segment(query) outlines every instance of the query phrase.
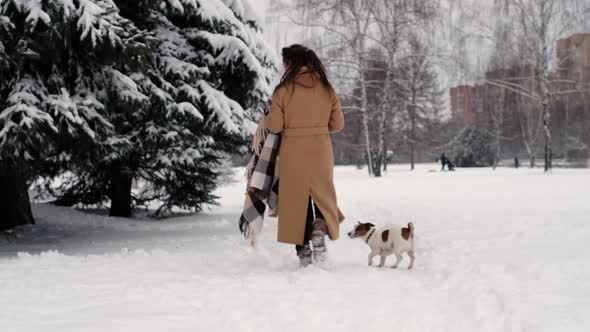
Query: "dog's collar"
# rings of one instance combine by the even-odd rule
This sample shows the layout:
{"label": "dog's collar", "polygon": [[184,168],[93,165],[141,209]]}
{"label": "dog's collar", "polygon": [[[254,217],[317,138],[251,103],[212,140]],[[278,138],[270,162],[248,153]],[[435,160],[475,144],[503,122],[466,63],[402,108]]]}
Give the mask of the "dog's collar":
{"label": "dog's collar", "polygon": [[373,228],[372,232],[370,233],[365,241],[368,245],[368,243],[373,234],[375,233],[376,229],[377,228]]}

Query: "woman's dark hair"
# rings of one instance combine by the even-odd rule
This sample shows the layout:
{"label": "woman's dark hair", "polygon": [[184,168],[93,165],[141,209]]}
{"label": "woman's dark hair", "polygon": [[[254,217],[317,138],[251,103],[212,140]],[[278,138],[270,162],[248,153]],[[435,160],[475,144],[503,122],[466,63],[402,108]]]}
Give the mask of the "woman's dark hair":
{"label": "woman's dark hair", "polygon": [[302,67],[307,67],[309,73],[316,74],[325,87],[333,88],[328,80],[326,70],[316,53],[312,50],[304,46],[297,44],[295,44],[282,49],[282,56],[283,62],[287,65],[287,69],[276,88],[276,90],[288,83],[294,82],[296,77],[300,72]]}

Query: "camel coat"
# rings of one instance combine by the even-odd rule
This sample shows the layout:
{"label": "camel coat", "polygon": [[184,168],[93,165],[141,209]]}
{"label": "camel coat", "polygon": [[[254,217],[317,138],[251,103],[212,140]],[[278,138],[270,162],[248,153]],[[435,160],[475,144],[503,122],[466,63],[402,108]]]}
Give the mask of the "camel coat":
{"label": "camel coat", "polygon": [[338,209],[336,194],[333,181],[333,152],[330,134],[340,131],[344,128],[344,117],[339,100],[332,88],[326,88],[312,73],[298,74],[296,82],[276,90],[272,97],[270,112],[265,119],[265,126],[272,132],[282,134],[279,156],[279,191],[278,242],[294,244],[303,244],[306,224],[307,205],[310,195],[326,220],[330,238],[335,241],[339,236],[339,224],[344,218]]}

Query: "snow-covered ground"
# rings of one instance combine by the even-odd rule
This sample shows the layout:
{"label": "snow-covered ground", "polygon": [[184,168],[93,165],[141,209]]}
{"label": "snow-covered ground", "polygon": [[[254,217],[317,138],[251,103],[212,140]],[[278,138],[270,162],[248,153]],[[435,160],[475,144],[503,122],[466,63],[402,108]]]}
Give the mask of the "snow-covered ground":
{"label": "snow-covered ground", "polygon": [[421,165],[413,174],[404,167],[394,167],[383,179],[368,179],[366,172],[347,167],[336,168],[336,181],[340,205],[348,218],[342,226],[343,236],[357,220],[382,224],[415,222],[418,248],[415,270],[366,267],[366,244],[343,237],[330,245],[331,262],[328,267],[299,270],[293,247],[275,243],[276,221],[267,220],[259,250],[247,249],[237,230],[237,219],[241,210],[243,187],[242,180],[219,189],[221,206],[203,214],[184,216],[162,221],[114,219],[41,204],[33,206],[38,225],[20,230],[18,240],[0,240],[0,331],[282,331],[470,331],[590,331],[590,170],[557,170],[546,176],[541,170],[473,169],[441,174],[436,165]]}

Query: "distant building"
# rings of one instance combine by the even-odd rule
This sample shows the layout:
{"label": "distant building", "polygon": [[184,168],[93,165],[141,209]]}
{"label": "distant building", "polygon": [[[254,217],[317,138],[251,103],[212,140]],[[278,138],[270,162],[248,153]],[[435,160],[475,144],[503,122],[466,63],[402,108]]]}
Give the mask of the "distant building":
{"label": "distant building", "polygon": [[556,49],[558,64],[558,68],[551,79],[556,80],[555,89],[559,91],[551,106],[556,111],[552,115],[552,127],[562,129],[553,135],[555,149],[564,153],[570,159],[582,149],[588,151],[590,143],[590,33],[578,33],[557,41]]}
{"label": "distant building", "polygon": [[[472,85],[459,85],[450,89],[450,94],[451,112],[454,118],[460,119],[465,125],[474,125],[484,128],[490,128],[490,113],[496,111],[497,107],[507,108],[514,104],[516,96],[514,92],[505,90],[496,85],[484,81],[480,84]],[[519,84],[529,88],[531,84],[534,74],[533,70],[528,67],[518,67],[515,66],[501,69],[490,70],[485,73],[486,80],[495,80],[502,84],[507,82]]]}
{"label": "distant building", "polygon": [[[578,89],[582,94],[587,94],[590,90],[590,33],[578,33],[557,41],[556,46],[557,59],[559,65],[556,71],[550,74],[550,78],[553,82],[552,87],[558,87],[559,92],[568,92],[557,98],[562,100],[567,99],[569,109],[586,105],[586,101],[578,98],[578,94],[571,92]],[[496,112],[498,107],[507,110],[514,110],[518,100],[529,101],[514,92],[484,81],[480,84],[455,86],[450,89],[450,96],[451,112],[454,118],[460,119],[466,125],[474,125],[484,128],[489,128],[491,124],[490,114]],[[512,66],[488,70],[485,74],[485,79],[503,84],[515,84],[523,87],[527,90],[534,90],[536,73],[531,66]]]}
{"label": "distant building", "polygon": [[[566,79],[573,80],[577,82],[586,85],[590,84],[590,33],[578,33],[566,38],[560,39],[557,41],[556,50],[559,67],[559,75],[561,79]],[[570,88],[576,88],[573,84]]]}
{"label": "distant building", "polygon": [[453,117],[461,119],[465,124],[473,124],[474,118],[474,111],[473,86],[469,85],[461,85],[459,86],[453,87],[450,89],[450,93],[451,113]]}
{"label": "distant building", "polygon": [[[503,68],[492,68],[485,72],[485,78],[477,85],[460,85],[450,89],[451,114],[465,125],[473,125],[493,133],[497,129],[501,138],[502,153],[506,155],[512,154],[517,155],[525,149],[523,142],[531,140],[534,134],[531,130],[542,118],[542,107],[538,99],[531,99],[527,94],[528,90],[538,93],[539,74],[533,64],[507,66]],[[563,156],[579,150],[579,146],[590,147],[590,33],[578,33],[556,41],[556,58],[558,65],[549,75],[552,96],[549,107],[551,114],[551,125],[554,153]]]}

